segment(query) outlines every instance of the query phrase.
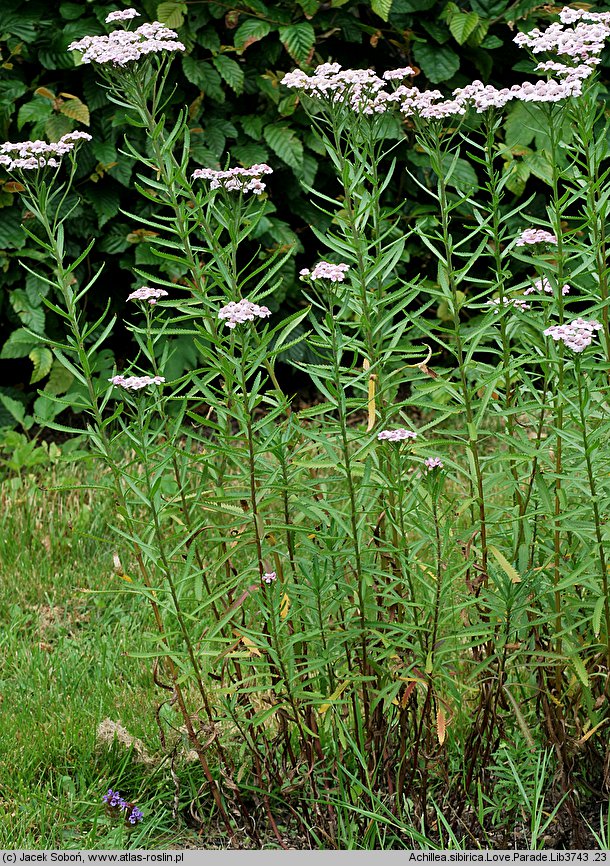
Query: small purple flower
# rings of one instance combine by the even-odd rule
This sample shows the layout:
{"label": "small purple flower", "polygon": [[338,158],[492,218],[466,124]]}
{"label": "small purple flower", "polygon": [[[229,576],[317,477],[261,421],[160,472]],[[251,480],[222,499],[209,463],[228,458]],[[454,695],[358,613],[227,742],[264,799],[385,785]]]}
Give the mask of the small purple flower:
{"label": "small purple flower", "polygon": [[102,800],[110,808],[119,812],[123,812],[125,820],[132,826],[143,820],[143,813],[132,803],[127,802],[119,793],[109,788],[106,794],[102,796]]}
{"label": "small purple flower", "polygon": [[141,810],[134,806],[132,806],[130,812],[130,813],[127,817],[128,822],[132,825],[142,821],[144,816]]}
{"label": "small purple flower", "polygon": [[127,803],[120,795],[117,791],[113,791],[110,787],[106,794],[101,798],[105,803],[112,808],[118,809],[122,810],[126,808]]}
{"label": "small purple flower", "polygon": [[268,572],[264,573],[262,577],[262,581],[268,585],[274,582],[277,578],[277,574],[273,571],[274,572]]}
{"label": "small purple flower", "polygon": [[417,437],[417,433],[408,430],[404,428],[400,428],[393,430],[384,430],[379,432],[377,436],[378,440],[400,441],[410,439],[414,439]]}
{"label": "small purple flower", "polygon": [[426,472],[431,472],[436,469],[442,469],[444,465],[441,459],[437,457],[429,457],[424,461],[426,468]]}

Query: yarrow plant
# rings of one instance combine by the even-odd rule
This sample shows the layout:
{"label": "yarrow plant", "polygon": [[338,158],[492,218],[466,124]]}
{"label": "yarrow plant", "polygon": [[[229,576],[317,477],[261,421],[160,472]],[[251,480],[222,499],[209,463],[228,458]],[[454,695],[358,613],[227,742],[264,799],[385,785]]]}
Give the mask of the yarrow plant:
{"label": "yarrow plant", "polygon": [[[595,69],[610,26],[609,17],[565,8],[558,24],[516,38],[534,54],[549,53],[536,70],[546,77],[499,89],[474,81],[449,93],[412,87],[413,69],[347,70],[334,63],[288,73],[281,84],[298,95],[338,180],[336,191],[312,191],[329,222],[306,255],[318,264],[301,270],[302,297],[292,315],[258,303],[277,290],[293,251],[257,249],[259,229],[271,207],[263,180],[272,170],[267,164],[222,169],[191,166],[189,111],[165,129],[165,88],[174,52],[185,50],[175,33],[158,22],[71,43],[106,79],[108,95],[148,137],[145,153],[125,142],[140,171],[139,189],[154,206],[141,224],[157,257],[176,268],[171,281],[138,270],[130,295],[137,322],[127,325],[139,349],[131,367],[144,375],[97,375],[94,352],[115,327],[112,316],[87,323],[83,298],[96,282],[84,266],[88,250],[67,249],[61,208],[74,177],[13,167],[14,160],[33,160],[42,170],[67,153],[74,168],[77,132],[57,143],[4,144],[1,163],[23,177],[26,229],[39,245],[69,333],[48,344],[75,379],[74,406],[86,415],[85,431],[112,479],[121,561],[131,561],[129,590],[150,606],[156,631],[154,681],[178,712],[208,798],[234,846],[244,832],[259,844],[262,815],[281,845],[275,803],[310,844],[341,846],[340,827],[353,826],[376,845],[394,828],[402,845],[415,824],[436,833],[432,805],[443,803],[456,827],[479,819],[502,763],[501,744],[554,744],[560,802],[573,796],[573,742],[594,744],[607,714],[606,682],[610,671],[610,609],[604,514],[610,499],[606,458],[598,448],[610,432],[605,412],[610,364],[605,243],[608,176],[600,153],[608,131],[595,103]],[[522,205],[510,198],[503,110],[514,103],[530,106],[549,144],[548,195]],[[404,176],[407,194],[419,197],[413,213],[386,197],[404,143],[422,159],[422,168]],[[318,389],[312,405],[302,406],[285,394],[277,362],[290,358]],[[110,788],[103,801],[135,824],[142,814]],[[173,356],[187,342],[192,351],[185,375],[174,375]],[[411,236],[424,242],[428,258],[411,267]],[[108,14],[107,23],[130,21],[139,14],[133,9]],[[592,758],[603,772],[607,759],[602,747]],[[570,148],[560,140],[567,128],[577,130]]]}

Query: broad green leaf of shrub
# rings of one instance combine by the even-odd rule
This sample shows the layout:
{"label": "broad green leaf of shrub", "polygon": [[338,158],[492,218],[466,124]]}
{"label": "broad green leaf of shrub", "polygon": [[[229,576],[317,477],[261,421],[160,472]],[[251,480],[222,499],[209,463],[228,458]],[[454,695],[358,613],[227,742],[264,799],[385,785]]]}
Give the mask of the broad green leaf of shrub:
{"label": "broad green leaf of shrub", "polygon": [[15,359],[27,357],[32,350],[39,344],[39,341],[23,328],[19,328],[12,332],[4,344],[0,353],[0,359]]}
{"label": "broad green leaf of shrub", "polygon": [[74,375],[59,361],[55,359],[50,370],[50,374],[44,389],[45,392],[54,396],[60,396],[68,391],[74,381]]}
{"label": "broad green leaf of shrub", "polygon": [[113,217],[118,213],[120,206],[120,198],[118,189],[113,185],[109,185],[106,183],[99,183],[88,188],[88,198],[98,218],[99,226],[102,227]]}
{"label": "broad green leaf of shrub", "polygon": [[12,417],[19,424],[26,430],[32,426],[33,420],[30,416],[26,416],[25,407],[21,402],[8,396],[8,395],[0,393],[0,402]]}
{"label": "broad green leaf of shrub", "polygon": [[32,304],[26,291],[22,289],[15,289],[10,294],[10,302],[13,309],[25,327],[29,328],[37,333],[43,334],[45,323],[45,314],[44,309],[37,304]]}
{"label": "broad green leaf of shrub", "polygon": [[416,61],[429,81],[433,83],[439,83],[449,79],[458,71],[460,64],[460,60],[458,55],[450,48],[433,46],[426,43],[419,43],[414,48],[413,53]]}
{"label": "broad green leaf of shrub", "polygon": [[245,167],[258,163],[263,163],[267,161],[269,157],[269,151],[263,146],[253,142],[249,142],[239,145],[233,145],[231,148],[231,153],[234,158]]}
{"label": "broad green leaf of shrub", "polygon": [[[48,100],[41,97],[35,97],[32,101],[21,106],[18,112],[17,123],[18,130],[21,130],[26,123],[34,123],[37,130],[40,125],[41,129],[54,112],[51,104]],[[38,134],[35,130],[32,135]]]}
{"label": "broad green leaf of shrub", "polygon": [[505,144],[510,148],[517,146],[528,146],[533,140],[536,131],[536,127],[533,123],[533,116],[531,111],[526,103],[518,102],[510,107],[504,126],[505,134]]}
{"label": "broad green leaf of shrub", "polygon": [[45,347],[37,346],[29,353],[29,357],[33,364],[33,371],[30,380],[30,384],[34,384],[47,376],[51,369],[53,362],[53,356],[50,350]]}
{"label": "broad green leaf of shrub", "polygon": [[271,25],[266,21],[255,18],[249,18],[240,25],[237,29],[234,36],[234,46],[241,54],[251,45],[267,36],[271,30]]}
{"label": "broad green leaf of shrub", "polygon": [[479,17],[476,12],[465,13],[459,12],[450,17],[448,24],[451,33],[455,39],[460,45],[464,44],[477,28],[479,24]]}
{"label": "broad green leaf of shrub", "polygon": [[279,28],[279,37],[287,51],[294,61],[299,64],[306,62],[315,43],[315,31],[312,25],[307,22],[301,22],[284,27]]}
{"label": "broad green leaf of shrub", "polygon": [[371,0],[371,8],[373,12],[379,16],[382,20],[387,22],[393,5],[393,0]]}
{"label": "broad green leaf of shrub", "polygon": [[225,95],[221,83],[221,78],[218,72],[206,61],[199,61],[190,55],[182,57],[182,64],[184,73],[188,81],[189,81],[197,87],[207,96],[216,102],[222,103],[225,99]]}
{"label": "broad green leaf of shrub", "polygon": [[61,137],[69,132],[73,130],[73,125],[69,118],[60,114],[53,114],[47,121],[45,125],[45,132],[51,141],[58,141]]}
{"label": "broad green leaf of shrub", "polygon": [[279,158],[292,168],[298,172],[302,169],[303,159],[303,146],[295,131],[285,124],[272,124],[264,128],[264,137],[266,142]]}
{"label": "broad green leaf of shrub", "polygon": [[174,29],[178,29],[183,25],[185,16],[187,12],[187,7],[186,3],[180,2],[173,2],[173,0],[168,0],[157,5],[156,18],[168,27]]}
{"label": "broad green leaf of shrub", "polygon": [[523,193],[527,182],[530,176],[530,170],[524,162],[514,160],[505,164],[503,171],[504,175],[508,174],[508,179],[505,186],[515,195],[520,197]]}
{"label": "broad green leaf of shrub", "polygon": [[213,64],[223,80],[229,85],[236,94],[240,94],[243,90],[244,82],[244,72],[240,65],[234,60],[226,55],[220,54],[213,58]]}

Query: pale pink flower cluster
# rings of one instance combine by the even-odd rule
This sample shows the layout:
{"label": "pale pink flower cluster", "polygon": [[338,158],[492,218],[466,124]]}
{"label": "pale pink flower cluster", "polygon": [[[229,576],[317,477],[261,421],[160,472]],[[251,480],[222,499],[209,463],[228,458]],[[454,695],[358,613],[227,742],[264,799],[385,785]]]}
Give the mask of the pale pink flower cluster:
{"label": "pale pink flower cluster", "polygon": [[[386,82],[370,69],[343,69],[339,63],[325,63],[317,67],[311,76],[298,69],[284,76],[282,83],[287,87],[296,89],[312,97],[329,101],[334,104],[345,104],[356,112],[369,115],[385,112],[388,104],[392,99],[392,94],[385,89]],[[406,68],[394,71],[397,78],[405,78]],[[388,75],[392,77],[392,72],[385,73],[386,81]]]}
{"label": "pale pink flower cluster", "polygon": [[237,167],[223,171],[206,168],[196,169],[191,178],[209,180],[211,190],[222,188],[229,191],[237,191],[243,193],[251,192],[255,195],[261,195],[267,186],[261,181],[261,177],[272,173],[272,168],[265,164],[256,164],[248,168]]}
{"label": "pale pink flower cluster", "polygon": [[[560,14],[561,23],[554,23],[542,31],[536,28],[527,33],[520,33],[513,39],[517,45],[527,47],[535,54],[546,52],[551,52],[560,56],[566,56],[585,63],[592,58],[598,57],[603,49],[605,40],[610,34],[610,18],[604,17],[593,18],[594,13],[590,13],[586,16],[589,23],[582,20],[578,23],[568,14],[568,21]],[[564,26],[567,23],[576,25],[569,29]]]}
{"label": "pale pink flower cluster", "polygon": [[105,20],[105,23],[112,23],[116,21],[123,21],[130,20],[136,17],[140,17],[140,13],[138,13],[136,9],[132,8],[127,8],[129,9],[115,11],[108,14]]}
{"label": "pale pink flower cluster", "polygon": [[247,321],[253,321],[257,318],[263,318],[271,316],[271,311],[265,306],[260,306],[245,299],[238,302],[232,302],[221,308],[218,314],[218,318],[226,321],[227,327],[231,329],[235,328],[237,324],[241,324]]}
{"label": "pale pink flower cluster", "polygon": [[73,150],[79,140],[90,141],[93,137],[86,132],[75,131],[62,136],[58,141],[48,143],[41,140],[18,142],[6,142],[0,145],[0,165],[4,166],[8,171],[37,169],[47,167],[57,168],[60,164],[59,158]]}
{"label": "pale pink flower cluster", "polygon": [[135,300],[148,301],[149,304],[154,305],[159,298],[169,295],[166,290],[149,287],[141,287],[133,292],[128,296],[127,300]]}
{"label": "pale pink flower cluster", "polygon": [[[544,277],[543,278],[535,281],[533,286],[525,290],[523,294],[526,296],[538,292],[544,292],[548,294],[553,294],[554,292],[553,287],[548,278]],[[561,293],[564,297],[570,293],[570,287],[568,284],[564,284],[561,289]]]}
{"label": "pale pink flower cluster", "polygon": [[602,324],[595,320],[586,320],[582,318],[577,318],[571,322],[560,325],[551,326],[544,331],[544,335],[552,337],[555,341],[559,341],[563,342],[565,346],[576,353],[580,353],[591,344],[595,332],[602,329]]}
{"label": "pale pink flower cluster", "polygon": [[379,432],[377,438],[381,441],[385,440],[392,441],[400,441],[410,439],[416,439],[418,435],[414,432],[401,427],[394,430],[383,430]]}
{"label": "pale pink flower cluster", "polygon": [[506,298],[503,299],[497,298],[486,301],[486,305],[494,308],[494,312],[498,312],[501,307],[507,307],[511,306],[515,309],[522,311],[526,311],[531,309],[531,305],[519,298],[514,298],[510,299]]}
{"label": "pale pink flower cluster", "polygon": [[277,579],[277,575],[275,571],[267,572],[262,575],[262,581],[268,585],[272,583]]}
{"label": "pale pink flower cluster", "polygon": [[299,272],[301,279],[314,280],[326,279],[332,282],[343,282],[345,278],[345,274],[350,270],[350,265],[343,263],[336,264],[324,261],[320,261],[311,272],[307,269],[303,269]]}
{"label": "pale pink flower cluster", "polygon": [[390,97],[392,101],[398,103],[400,112],[406,117],[417,115],[425,119],[440,119],[455,115],[462,115],[466,113],[467,101],[459,99],[448,99],[438,90],[430,90],[422,91],[415,87],[399,86]]}
{"label": "pale pink flower cluster", "polygon": [[184,44],[177,40],[177,33],[159,22],[145,23],[133,31],[118,29],[106,36],[87,36],[68,45],[68,50],[82,52],[82,63],[110,64],[114,67],[123,67],[148,55],[163,52],[186,51]]}
{"label": "pale pink flower cluster", "polygon": [[150,385],[155,385],[165,383],[165,377],[157,376],[152,377],[148,376],[135,376],[125,377],[121,375],[116,375],[108,380],[110,382],[114,385],[122,388],[126,390],[139,390]]}
{"label": "pale pink flower cluster", "polygon": [[541,243],[557,244],[557,239],[555,235],[545,230],[541,229],[528,228],[523,230],[516,242],[515,246],[520,247],[528,245],[543,244]]}
{"label": "pale pink flower cluster", "polygon": [[441,459],[437,457],[428,457],[424,462],[427,469],[427,472],[431,472],[435,469],[440,469],[444,467],[444,465]]}

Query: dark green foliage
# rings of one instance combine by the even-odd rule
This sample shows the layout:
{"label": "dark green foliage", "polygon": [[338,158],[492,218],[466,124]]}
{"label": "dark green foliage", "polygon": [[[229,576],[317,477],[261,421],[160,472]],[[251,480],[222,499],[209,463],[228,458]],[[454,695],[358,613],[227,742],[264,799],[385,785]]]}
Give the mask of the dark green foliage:
{"label": "dark green foliage", "polygon": [[[275,209],[263,220],[256,241],[265,252],[292,245],[294,257],[306,251],[305,265],[316,257],[316,242],[307,225],[323,230],[325,217],[312,207],[302,183],[324,187],[328,171],[295,93],[281,88],[281,76],[298,65],[307,70],[326,60],[337,60],[345,66],[373,66],[378,70],[411,64],[420,67],[417,85],[452,89],[478,77],[504,86],[522,78],[526,56],[513,45],[514,23],[526,18],[536,4],[530,0],[465,0],[462,6],[443,0],[283,0],[266,4],[259,0],[240,0],[232,7],[217,2],[140,2],[141,21],[157,19],[178,30],[188,52],[175,60],[173,90],[166,112],[173,117],[184,104],[188,106],[193,164],[213,167],[269,161],[275,171],[269,190]],[[97,241],[85,264],[88,276],[105,266],[92,303],[92,315],[103,309],[109,296],[119,315],[135,279],[129,272],[136,266],[175,282],[181,275],[174,262],[160,262],[148,246],[137,216],[154,216],[154,204],[136,193],[132,162],[122,147],[125,133],[140,151],[146,147],[141,130],[127,125],[122,110],[109,103],[92,69],[65,50],[72,40],[106,32],[105,18],[118,4],[3,0],[0,10],[0,140],[39,138],[55,140],[72,129],[87,129],[94,137],[79,157],[78,192],[82,200],[65,203],[74,207],[66,228],[68,252],[76,256],[93,237]],[[15,386],[36,398],[36,388],[57,389],[43,345],[22,329],[53,335],[57,327],[53,312],[42,307],[43,284],[35,285],[18,263],[35,255],[19,224],[28,220],[5,173],[0,180],[0,359],[3,386]],[[521,196],[530,180],[547,181],[549,170],[534,115],[524,121],[519,105],[509,115],[505,129],[511,193]],[[275,301],[293,307],[299,304],[300,293],[294,260],[285,268]],[[409,197],[404,209],[405,220],[418,208],[416,188],[409,189],[399,171],[387,194],[389,203]],[[426,157],[405,148],[400,156],[420,175],[426,174]],[[116,329],[114,349],[118,362],[129,353],[123,330]],[[534,19],[548,20],[547,7],[538,7]]]}

